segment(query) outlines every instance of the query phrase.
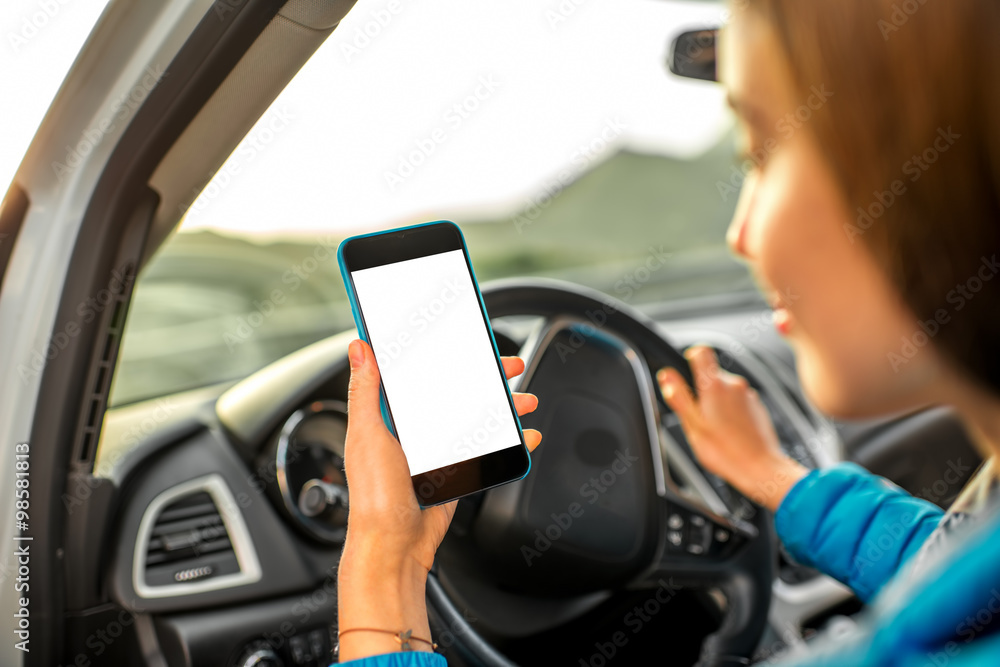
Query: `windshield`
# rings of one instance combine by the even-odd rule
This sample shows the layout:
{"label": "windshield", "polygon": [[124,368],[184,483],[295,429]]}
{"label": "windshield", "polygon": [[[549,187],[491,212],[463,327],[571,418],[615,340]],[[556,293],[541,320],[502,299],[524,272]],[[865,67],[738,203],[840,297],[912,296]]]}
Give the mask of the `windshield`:
{"label": "windshield", "polygon": [[719,85],[676,78],[664,66],[672,37],[682,30],[717,25],[725,19],[721,4],[640,0],[543,3],[527,0],[492,5],[446,0],[410,5],[392,0],[361,0],[268,110],[220,170],[197,192],[177,232],[158,252],[137,280],[112,397],[116,405],[238,379],[305,345],[354,327],[334,252],[341,239],[352,234],[441,219],[453,220],[463,228],[480,282],[516,276],[554,277],[587,285],[635,305],[751,289],[746,269],[730,257],[723,241],[743,177],[735,161],[733,122]]}

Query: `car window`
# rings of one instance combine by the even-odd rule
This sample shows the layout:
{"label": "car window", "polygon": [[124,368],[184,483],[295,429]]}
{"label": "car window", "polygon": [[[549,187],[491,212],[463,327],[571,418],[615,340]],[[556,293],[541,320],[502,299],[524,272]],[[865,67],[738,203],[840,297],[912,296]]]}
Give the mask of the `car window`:
{"label": "car window", "polygon": [[515,1],[494,6],[450,0],[411,4],[388,0],[361,0],[280,96],[194,200],[177,232],[158,252],[137,279],[112,396],[117,405],[238,379],[306,344],[354,327],[335,256],[338,241],[351,234],[440,219],[451,219],[463,227],[480,281],[516,276],[546,276],[579,282],[634,304],[750,289],[747,271],[729,256],[723,241],[743,176],[734,160],[733,122],[717,84],[675,78],[664,66],[671,38],[681,30],[720,24],[724,18],[721,4],[640,0],[590,0],[586,3]]}

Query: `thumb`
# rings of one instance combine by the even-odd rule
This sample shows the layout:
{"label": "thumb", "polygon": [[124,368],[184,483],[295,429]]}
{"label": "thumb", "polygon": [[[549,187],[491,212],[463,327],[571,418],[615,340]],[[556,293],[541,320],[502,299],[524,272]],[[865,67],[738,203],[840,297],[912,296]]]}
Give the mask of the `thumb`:
{"label": "thumb", "polygon": [[348,394],[348,424],[345,448],[345,471],[351,492],[352,517],[361,508],[372,503],[382,503],[398,500],[401,493],[405,499],[402,506],[411,510],[415,505],[407,462],[402,449],[383,421],[380,403],[380,375],[373,352],[368,344],[360,340],[355,340],[349,344],[348,352],[351,368],[351,375]]}
{"label": "thumb", "polygon": [[373,429],[384,428],[380,402],[380,376],[373,352],[368,344],[360,340],[355,340],[350,343],[348,350],[351,372],[348,395],[348,405],[349,425],[359,436],[373,435]]}

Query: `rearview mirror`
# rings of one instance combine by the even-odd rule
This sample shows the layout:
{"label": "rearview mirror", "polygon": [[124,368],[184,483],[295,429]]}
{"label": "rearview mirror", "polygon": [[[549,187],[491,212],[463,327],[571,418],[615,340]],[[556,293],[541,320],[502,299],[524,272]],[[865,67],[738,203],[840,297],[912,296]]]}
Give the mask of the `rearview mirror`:
{"label": "rearview mirror", "polygon": [[717,81],[716,52],[717,29],[704,29],[684,32],[677,36],[673,41],[667,61],[668,68],[674,74],[678,76],[709,81]]}

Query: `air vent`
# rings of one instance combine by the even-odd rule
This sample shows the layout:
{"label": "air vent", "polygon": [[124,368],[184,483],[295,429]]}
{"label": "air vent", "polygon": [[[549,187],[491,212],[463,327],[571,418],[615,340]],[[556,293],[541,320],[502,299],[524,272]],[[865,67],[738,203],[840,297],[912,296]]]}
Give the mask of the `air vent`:
{"label": "air vent", "polygon": [[93,461],[107,403],[114,368],[124,329],[128,304],[134,279],[134,264],[128,263],[120,271],[116,271],[114,275],[122,278],[113,277],[107,289],[101,290],[109,295],[110,303],[101,309],[104,313],[104,337],[96,351],[90,372],[89,390],[83,405],[82,422],[78,430],[77,443],[74,450],[77,460],[84,462]]}
{"label": "air vent", "polygon": [[173,488],[154,499],[143,516],[136,545],[134,581],[137,593],[143,597],[163,597],[189,594],[251,583],[260,579],[260,569],[246,526],[227,486],[219,475],[211,475]]}
{"label": "air vent", "polygon": [[210,495],[206,492],[199,492],[173,502],[162,510],[153,527],[146,553],[146,583],[151,586],[172,584],[239,572],[239,565],[222,518]]}

